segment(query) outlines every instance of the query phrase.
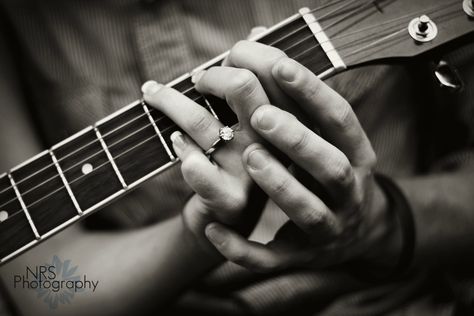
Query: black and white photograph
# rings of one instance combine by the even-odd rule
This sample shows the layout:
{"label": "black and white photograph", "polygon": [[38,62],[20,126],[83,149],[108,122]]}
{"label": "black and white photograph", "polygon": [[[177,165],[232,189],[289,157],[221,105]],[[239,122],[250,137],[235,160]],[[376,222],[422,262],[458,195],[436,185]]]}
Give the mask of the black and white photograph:
{"label": "black and white photograph", "polygon": [[126,316],[130,315],[255,316],[474,316],[474,0],[0,0],[0,316]]}

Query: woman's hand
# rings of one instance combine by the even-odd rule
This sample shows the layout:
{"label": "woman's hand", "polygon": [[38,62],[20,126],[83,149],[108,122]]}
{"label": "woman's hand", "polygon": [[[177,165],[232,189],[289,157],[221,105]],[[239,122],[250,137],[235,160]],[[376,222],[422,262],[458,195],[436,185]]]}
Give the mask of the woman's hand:
{"label": "woman's hand", "polygon": [[[253,183],[245,169],[241,159],[244,149],[249,145],[261,139],[250,126],[249,119],[254,109],[269,102],[268,97],[254,74],[248,70],[225,67],[218,67],[207,71],[214,75],[212,79],[203,81],[206,85],[197,83],[197,89],[204,94],[212,94],[226,100],[233,109],[242,123],[234,127],[234,139],[220,146],[212,155],[212,161],[204,154],[218,138],[219,130],[223,125],[205,108],[173,89],[150,81],[143,85],[144,100],[173,120],[187,135],[176,132],[172,134],[173,147],[177,155],[182,162],[181,167],[182,173],[186,181],[195,193],[186,204],[183,214],[184,224],[203,247],[215,250],[204,235],[205,226],[212,221],[218,221],[245,235],[250,233],[259,217],[266,198],[259,188]],[[195,77],[207,76],[202,73]]]}

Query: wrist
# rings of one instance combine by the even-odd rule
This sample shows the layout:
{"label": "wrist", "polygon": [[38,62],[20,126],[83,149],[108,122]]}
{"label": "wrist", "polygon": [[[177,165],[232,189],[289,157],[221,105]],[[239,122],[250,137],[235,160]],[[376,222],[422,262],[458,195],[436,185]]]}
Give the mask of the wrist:
{"label": "wrist", "polygon": [[385,210],[386,218],[385,223],[394,223],[384,227],[391,227],[391,229],[386,231],[385,238],[385,248],[379,248],[377,259],[374,262],[381,264],[384,269],[390,268],[390,273],[384,273],[384,278],[390,278],[397,277],[404,274],[409,271],[413,264],[416,242],[416,231],[413,213],[411,206],[399,186],[390,178],[380,174],[375,175],[375,183],[386,198],[386,203]]}
{"label": "wrist", "polygon": [[368,250],[366,254],[364,255],[363,260],[374,266],[382,269],[387,268],[387,269],[392,268],[397,261],[402,247],[402,239],[399,221],[396,215],[391,209],[391,205],[386,193],[382,189],[376,181],[374,184],[372,204],[371,210],[372,214],[372,221],[368,224],[373,228],[369,235]]}

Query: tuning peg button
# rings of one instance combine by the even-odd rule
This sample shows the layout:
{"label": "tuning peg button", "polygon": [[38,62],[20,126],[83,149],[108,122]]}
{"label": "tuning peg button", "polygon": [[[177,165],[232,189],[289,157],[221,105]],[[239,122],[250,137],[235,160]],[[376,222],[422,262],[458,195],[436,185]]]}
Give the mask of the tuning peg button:
{"label": "tuning peg button", "polygon": [[427,31],[429,27],[429,24],[430,20],[428,16],[424,15],[422,15],[419,19],[418,28],[419,34],[425,34]]}
{"label": "tuning peg button", "polygon": [[435,77],[441,88],[444,88],[450,91],[455,92],[460,90],[464,87],[464,83],[456,69],[443,60],[441,60],[435,68],[434,73]]}
{"label": "tuning peg button", "polygon": [[471,17],[474,17],[474,0],[464,0],[463,3],[463,9],[466,14]]}

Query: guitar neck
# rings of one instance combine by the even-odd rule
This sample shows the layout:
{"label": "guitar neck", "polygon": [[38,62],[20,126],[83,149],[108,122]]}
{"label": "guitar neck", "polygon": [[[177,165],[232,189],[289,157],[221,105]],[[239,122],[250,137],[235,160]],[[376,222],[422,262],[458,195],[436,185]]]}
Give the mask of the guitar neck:
{"label": "guitar neck", "polygon": [[[179,128],[168,118],[140,100],[129,105],[14,168],[0,177],[0,265],[128,192],[147,180],[175,164],[177,160],[170,141],[170,135]],[[274,26],[254,40],[277,48],[324,78],[350,67],[354,67],[376,61],[413,57],[430,52],[438,47],[474,33],[474,21],[466,16],[474,16],[474,8],[470,2],[454,0],[441,3],[437,0],[336,0],[319,7],[317,21],[312,10],[304,8],[298,13]],[[195,90],[191,78],[193,73],[220,64],[225,57],[225,53],[167,84],[207,109],[226,125],[235,125],[237,118],[224,101],[217,98],[202,95]],[[416,34],[424,30],[416,18],[423,13],[431,17],[429,32],[438,31],[420,36]],[[320,24],[324,20],[324,29]]]}
{"label": "guitar neck", "polygon": [[[0,264],[5,262],[30,248],[84,217],[91,214],[178,162],[171,145],[170,135],[179,128],[168,118],[142,101],[138,100],[61,142],[14,168],[0,177]],[[279,23],[254,40],[280,49],[309,68],[322,77],[326,77],[344,68],[344,64],[332,46],[311,12],[307,9],[302,9],[299,13]],[[168,84],[208,110],[226,125],[234,125],[237,121],[236,116],[223,100],[202,95],[195,90],[191,78],[193,73],[220,64],[227,54],[225,53],[173,81]]]}

